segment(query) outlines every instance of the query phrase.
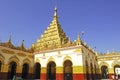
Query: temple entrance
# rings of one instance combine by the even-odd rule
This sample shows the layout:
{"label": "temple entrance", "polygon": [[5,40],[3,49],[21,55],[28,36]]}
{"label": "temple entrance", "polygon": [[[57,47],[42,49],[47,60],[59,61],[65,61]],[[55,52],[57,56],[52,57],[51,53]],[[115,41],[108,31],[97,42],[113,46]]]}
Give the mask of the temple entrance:
{"label": "temple entrance", "polygon": [[93,66],[91,62],[90,64],[91,68],[91,76],[92,80],[94,80],[93,70]]}
{"label": "temple entrance", "polygon": [[36,63],[35,66],[35,77],[33,78],[37,79],[41,79],[40,78],[41,67],[40,63]]}
{"label": "temple entrance", "polygon": [[86,59],[86,79],[89,80],[90,79],[89,76],[89,69],[88,71],[89,67],[88,69],[88,63]]}
{"label": "temple entrance", "polygon": [[64,73],[64,80],[73,80],[73,76],[72,78],[73,73],[72,66],[72,62],[70,60],[66,60],[63,65],[64,67],[64,71],[63,69]]}
{"label": "temple entrance", "polygon": [[16,74],[16,70],[17,66],[16,62],[12,61],[9,65],[8,72],[8,79],[12,79],[14,75],[15,77]]}
{"label": "temple entrance", "polygon": [[102,78],[104,79],[108,79],[109,78],[108,75],[108,67],[104,65],[104,66],[101,67]]}
{"label": "temple entrance", "polygon": [[27,77],[29,70],[29,65],[26,63],[23,64],[22,73],[22,77],[23,79],[27,79]]}
{"label": "temple entrance", "polygon": [[115,65],[114,68],[114,73],[117,78],[120,79],[120,65]]}
{"label": "temple entrance", "polygon": [[48,63],[47,68],[47,80],[56,80],[56,64],[52,61]]}
{"label": "temple entrance", "polygon": [[1,60],[0,63],[0,71],[1,73],[2,64]]}
{"label": "temple entrance", "polygon": [[96,65],[94,65],[95,76],[94,74],[95,79],[100,78],[97,76],[97,72]]}

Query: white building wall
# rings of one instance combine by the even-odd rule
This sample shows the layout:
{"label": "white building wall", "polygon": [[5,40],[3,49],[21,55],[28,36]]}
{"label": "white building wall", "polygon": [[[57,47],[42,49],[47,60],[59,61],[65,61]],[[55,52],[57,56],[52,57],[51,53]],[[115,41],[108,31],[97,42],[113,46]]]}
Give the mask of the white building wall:
{"label": "white building wall", "polygon": [[82,53],[76,52],[74,51],[77,49],[69,49],[67,50],[61,50],[53,51],[55,50],[48,52],[40,52],[35,55],[35,61],[40,63],[41,65],[41,67],[47,67],[47,65],[49,61],[50,60],[54,61],[56,64],[56,66],[63,66],[65,60],[71,60],[71,61],[74,67],[75,66],[82,66],[83,64],[82,57]]}

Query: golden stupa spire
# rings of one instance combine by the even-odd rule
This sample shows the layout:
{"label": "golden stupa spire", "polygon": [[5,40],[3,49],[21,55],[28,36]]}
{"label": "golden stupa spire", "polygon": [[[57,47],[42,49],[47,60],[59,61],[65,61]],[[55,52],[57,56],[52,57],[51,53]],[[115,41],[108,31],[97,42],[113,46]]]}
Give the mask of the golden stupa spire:
{"label": "golden stupa spire", "polygon": [[57,7],[55,5],[54,12],[53,18],[52,22],[56,22],[58,25],[58,18],[57,11]]}
{"label": "golden stupa spire", "polygon": [[53,19],[49,26],[47,28],[44,32],[44,34],[40,37],[42,38],[38,39],[36,44],[34,45],[33,45],[35,49],[35,51],[39,51],[51,49],[59,48],[66,44],[67,45],[69,38],[68,40],[68,36],[67,38],[66,35],[62,28],[61,27],[61,26],[58,21],[57,8],[55,5],[54,12]]}

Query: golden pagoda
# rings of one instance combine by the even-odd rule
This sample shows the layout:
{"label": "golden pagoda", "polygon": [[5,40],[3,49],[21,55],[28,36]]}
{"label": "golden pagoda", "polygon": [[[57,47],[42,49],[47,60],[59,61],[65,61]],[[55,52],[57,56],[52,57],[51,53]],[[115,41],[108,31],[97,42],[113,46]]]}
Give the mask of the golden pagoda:
{"label": "golden pagoda", "polygon": [[66,34],[61,27],[61,25],[59,24],[57,12],[57,8],[55,6],[54,10],[54,14],[53,19],[49,26],[48,25],[47,30],[45,30],[43,35],[41,35],[41,38],[37,40],[37,43],[32,45],[34,47],[35,51],[49,50],[52,49],[60,48],[68,44],[67,43],[71,44],[70,43],[70,40],[67,36],[66,38]]}

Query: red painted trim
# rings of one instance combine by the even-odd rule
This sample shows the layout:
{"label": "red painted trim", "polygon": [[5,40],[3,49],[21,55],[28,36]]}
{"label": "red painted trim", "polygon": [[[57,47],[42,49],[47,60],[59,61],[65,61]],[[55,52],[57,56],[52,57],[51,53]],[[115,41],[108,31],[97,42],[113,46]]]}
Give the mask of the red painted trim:
{"label": "red painted trim", "polygon": [[56,80],[63,80],[63,73],[57,73],[56,76]]}
{"label": "red painted trim", "polygon": [[85,75],[83,74],[73,74],[73,80],[85,80]]}
{"label": "red painted trim", "polygon": [[46,80],[46,73],[41,73],[40,76],[40,80]]}

